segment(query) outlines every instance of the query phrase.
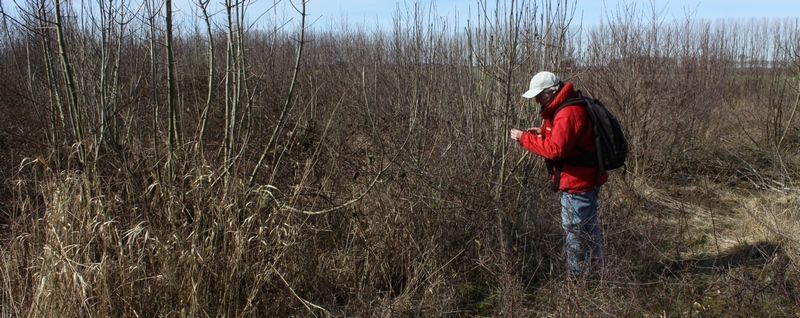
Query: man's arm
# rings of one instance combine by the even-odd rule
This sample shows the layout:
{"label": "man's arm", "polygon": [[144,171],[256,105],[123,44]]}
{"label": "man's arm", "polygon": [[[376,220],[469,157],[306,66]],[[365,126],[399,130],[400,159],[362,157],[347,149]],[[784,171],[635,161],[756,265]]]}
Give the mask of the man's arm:
{"label": "man's arm", "polygon": [[547,138],[542,135],[535,135],[531,132],[525,132],[520,135],[519,142],[523,147],[541,157],[552,160],[559,160],[568,156],[572,151],[579,137],[580,132],[585,124],[581,119],[585,116],[585,112],[581,106],[571,106],[563,109],[559,112],[554,120],[552,130]]}
{"label": "man's arm", "polygon": [[541,128],[537,127],[531,127],[524,131],[516,129],[511,129],[510,132],[510,138],[514,140],[519,142],[521,137],[523,133],[527,132],[531,133],[536,136],[540,135],[541,133]]}

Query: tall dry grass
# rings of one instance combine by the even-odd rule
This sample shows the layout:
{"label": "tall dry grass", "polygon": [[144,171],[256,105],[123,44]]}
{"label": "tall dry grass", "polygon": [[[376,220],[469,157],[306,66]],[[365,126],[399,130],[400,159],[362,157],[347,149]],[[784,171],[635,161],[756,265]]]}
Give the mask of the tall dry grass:
{"label": "tall dry grass", "polygon": [[[792,202],[775,209],[757,198],[792,198],[796,192],[798,64],[796,20],[706,21],[665,21],[652,11],[623,8],[605,25],[578,30],[570,1],[507,1],[497,7],[485,3],[466,27],[441,21],[428,4],[408,5],[397,12],[392,29],[383,33],[346,25],[337,30],[310,30],[275,19],[260,30],[247,28],[248,6],[243,3],[210,4],[198,26],[168,26],[166,9],[148,0],[142,13],[118,2],[90,16],[74,4],[33,1],[19,4],[25,12],[5,19],[6,36],[0,42],[2,80],[0,108],[8,115],[3,131],[4,177],[0,255],[2,316],[194,316],[599,315],[790,314],[799,299],[790,292],[797,281],[797,238],[791,234]],[[507,129],[537,124],[536,107],[519,100],[531,74],[544,69],[555,71],[614,109],[630,138],[633,151],[626,176],[617,173],[603,190],[602,209],[609,271],[598,281],[571,283],[564,277],[557,198],[548,189],[543,164],[507,141]],[[744,220],[768,231],[756,241],[741,241],[742,250],[709,249],[736,227],[723,216],[741,212],[748,202],[760,202]],[[298,21],[314,10],[314,5],[296,2]],[[769,247],[765,257],[744,253],[750,246]],[[752,275],[751,268],[775,275],[766,278]],[[765,260],[755,265],[735,259]]]}

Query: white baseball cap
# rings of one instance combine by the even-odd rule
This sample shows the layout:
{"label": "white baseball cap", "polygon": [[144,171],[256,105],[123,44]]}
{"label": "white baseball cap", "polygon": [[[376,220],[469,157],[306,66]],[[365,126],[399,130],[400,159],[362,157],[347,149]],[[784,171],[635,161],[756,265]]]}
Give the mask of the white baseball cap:
{"label": "white baseball cap", "polygon": [[561,81],[559,77],[552,73],[547,71],[543,71],[534,75],[531,80],[529,89],[521,96],[528,99],[533,98],[539,94],[543,91],[549,88],[557,86]]}

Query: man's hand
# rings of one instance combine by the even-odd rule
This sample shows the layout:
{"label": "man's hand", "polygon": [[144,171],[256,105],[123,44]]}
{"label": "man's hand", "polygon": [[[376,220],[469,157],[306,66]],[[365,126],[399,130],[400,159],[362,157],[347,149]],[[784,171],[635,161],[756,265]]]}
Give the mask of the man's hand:
{"label": "man's hand", "polygon": [[511,129],[510,132],[510,138],[516,141],[519,141],[523,133],[523,131],[516,129]]}

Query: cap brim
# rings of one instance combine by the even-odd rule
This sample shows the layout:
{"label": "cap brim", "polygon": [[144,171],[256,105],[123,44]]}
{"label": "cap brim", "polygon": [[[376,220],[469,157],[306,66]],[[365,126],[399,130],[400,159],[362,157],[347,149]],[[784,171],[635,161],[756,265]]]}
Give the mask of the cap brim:
{"label": "cap brim", "polygon": [[533,98],[541,92],[543,90],[529,90],[522,94],[522,97],[529,99]]}

